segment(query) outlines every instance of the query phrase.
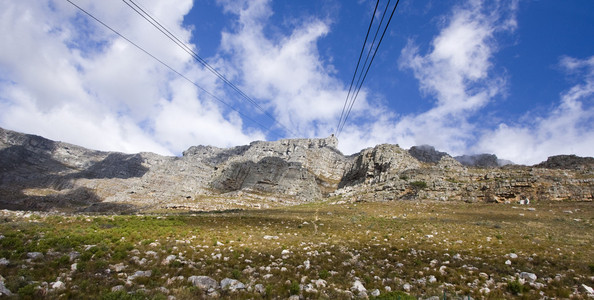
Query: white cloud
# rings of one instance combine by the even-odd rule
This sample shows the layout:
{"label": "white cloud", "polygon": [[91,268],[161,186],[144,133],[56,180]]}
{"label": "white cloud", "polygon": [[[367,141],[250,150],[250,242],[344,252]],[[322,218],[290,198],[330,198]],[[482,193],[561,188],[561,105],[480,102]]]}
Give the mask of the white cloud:
{"label": "white cloud", "polygon": [[594,150],[594,84],[594,56],[583,60],[567,57],[563,57],[560,61],[560,66],[567,72],[581,77],[581,81],[562,94],[560,102],[547,116],[539,116],[528,113],[523,119],[528,121],[517,124],[510,124],[502,123],[494,130],[485,133],[478,143],[476,148],[482,151],[491,152],[517,163],[534,164],[545,160],[548,156],[560,154],[575,154],[585,156],[594,156]]}
{"label": "white cloud", "polygon": [[[152,151],[164,154],[179,153],[190,145],[207,144],[218,146],[237,145],[263,136],[259,131],[245,130],[235,113],[227,113],[190,83],[182,80],[168,69],[110,31],[106,29],[65,1],[0,1],[0,33],[3,37],[0,50],[0,126],[11,129],[43,135],[47,137],[101,150],[114,150],[127,152]],[[197,66],[189,55],[177,47],[121,1],[101,1],[75,0],[74,2],[160,59],[210,91],[220,95],[220,86],[211,74]],[[183,17],[192,7],[192,0],[162,1],[138,1],[163,24],[185,42],[192,36],[190,30],[182,26]]]}
{"label": "white cloud", "polygon": [[412,70],[415,77],[419,80],[420,90],[426,95],[437,100],[433,108],[421,114],[404,116],[396,125],[397,137],[407,146],[422,144],[430,144],[454,154],[466,152],[476,133],[476,125],[469,122],[469,118],[489,103],[497,95],[502,94],[505,87],[505,80],[491,72],[493,55],[497,51],[496,34],[502,32],[509,32],[515,28],[515,13],[511,12],[517,8],[517,2],[505,3],[501,2],[491,3],[475,0],[455,8],[438,35],[433,39],[430,51],[424,55],[420,54],[419,47],[411,40],[403,50],[400,59],[401,68]]}
{"label": "white cloud", "polygon": [[[316,42],[330,32],[329,25],[322,20],[310,19],[297,26],[289,35],[274,38],[265,36],[264,31],[267,19],[271,16],[269,1],[250,1],[243,4],[225,2],[227,11],[238,15],[239,19],[234,32],[223,32],[222,48],[233,57],[232,64],[239,69],[248,94],[266,101],[263,106],[271,109],[279,121],[300,136],[328,136],[335,127],[347,93],[342,82],[332,76],[333,68],[324,64],[319,55]],[[364,110],[367,105],[364,93],[360,96],[354,111]]]}

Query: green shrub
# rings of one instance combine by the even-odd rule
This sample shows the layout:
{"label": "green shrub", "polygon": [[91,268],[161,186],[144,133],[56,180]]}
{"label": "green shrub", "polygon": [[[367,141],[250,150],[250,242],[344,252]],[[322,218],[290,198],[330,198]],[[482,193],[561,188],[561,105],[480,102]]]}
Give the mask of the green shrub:
{"label": "green shrub", "polygon": [[508,288],[512,294],[516,295],[521,293],[524,291],[525,287],[524,285],[517,280],[512,281],[508,282]]}
{"label": "green shrub", "polygon": [[289,291],[290,295],[298,295],[300,291],[300,287],[298,282],[294,281],[295,282],[292,282],[289,288]]}
{"label": "green shrub", "polygon": [[592,263],[588,265],[588,267],[591,273],[594,273],[594,263]]}
{"label": "green shrub", "polygon": [[423,189],[427,188],[427,183],[423,181],[413,181],[415,182],[411,182],[411,186],[416,189]]}
{"label": "green shrub", "polygon": [[19,289],[17,293],[21,299],[35,299],[36,289],[36,285],[34,284],[29,284]]}
{"label": "green shrub", "polygon": [[231,273],[231,277],[234,279],[240,279],[241,275],[241,271],[237,270],[238,269],[233,269]]}

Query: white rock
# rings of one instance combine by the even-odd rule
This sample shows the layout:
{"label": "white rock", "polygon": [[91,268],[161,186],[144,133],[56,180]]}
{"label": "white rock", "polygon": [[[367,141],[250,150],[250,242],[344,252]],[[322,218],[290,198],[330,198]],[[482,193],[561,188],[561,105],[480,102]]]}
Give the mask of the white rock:
{"label": "white rock", "polygon": [[77,269],[77,263],[73,263],[71,266],[71,271],[76,271]]}
{"label": "white rock", "polygon": [[158,255],[157,252],[150,250],[148,251],[147,251],[144,253],[148,256],[152,256],[153,258],[157,258]]}
{"label": "white rock", "polygon": [[507,256],[512,259],[517,259],[518,257],[519,256],[515,253],[511,253]]}
{"label": "white rock", "polygon": [[488,287],[484,287],[482,288],[478,291],[482,294],[488,294],[490,293],[490,289]]}
{"label": "white rock", "polygon": [[309,283],[309,284],[304,285],[302,289],[307,293],[316,293],[318,292],[317,289],[314,288],[313,284]]}
{"label": "white rock", "polygon": [[[11,291],[7,288],[5,287],[4,282],[3,280],[0,280],[0,296],[11,296],[13,295]],[[1,275],[0,277],[1,279]]]}
{"label": "white rock", "polygon": [[432,261],[431,259],[430,265],[431,267],[435,267],[437,265],[438,261],[439,260],[434,259]]}
{"label": "white rock", "polygon": [[307,260],[305,261],[304,261],[303,265],[304,265],[306,270],[308,270],[310,267],[310,262],[311,261]]}
{"label": "white rock", "polygon": [[161,265],[168,265],[177,258],[175,255],[169,255],[164,259],[162,260]]}
{"label": "white rock", "polygon": [[507,265],[511,265],[511,261],[510,260],[506,260],[505,263]]}
{"label": "white rock", "polygon": [[361,292],[365,292],[367,291],[365,287],[363,285],[359,280],[356,280],[353,284],[350,290],[354,292],[361,293]]}
{"label": "white rock", "polygon": [[282,249],[281,255],[286,255],[290,254],[290,251],[286,249],[284,249],[283,251]]}
{"label": "white rock", "polygon": [[327,282],[326,281],[322,279],[320,279],[312,281],[318,288],[325,287],[327,286]]}
{"label": "white rock", "polygon": [[581,287],[586,293],[590,295],[594,295],[594,289],[591,287],[587,285],[583,284],[582,283]]}
{"label": "white rock", "polygon": [[430,275],[428,279],[429,284],[430,283],[433,283],[437,281],[436,277],[434,275]]}
{"label": "white rock", "polygon": [[6,266],[10,263],[8,259],[4,258],[0,258],[0,266]]}
{"label": "white rock", "polygon": [[45,257],[44,256],[42,253],[38,252],[28,252],[27,255],[28,258],[35,260],[41,258]]}
{"label": "white rock", "polygon": [[520,278],[526,280],[530,282],[532,282],[536,281],[537,277],[534,273],[525,272],[521,272],[520,274]]}
{"label": "white rock", "polygon": [[118,273],[123,271],[126,267],[123,263],[119,263],[115,265],[110,265],[110,267],[113,271],[118,272]]}
{"label": "white rock", "polygon": [[195,286],[203,290],[214,289],[218,288],[218,282],[214,279],[210,277],[206,276],[191,276],[188,278],[188,282],[190,282]]}
{"label": "white rock", "polygon": [[266,236],[263,236],[264,239],[269,240],[273,239],[277,239],[280,237],[276,236],[264,235]]}
{"label": "white rock", "polygon": [[65,288],[66,286],[62,281],[58,280],[59,281],[54,282],[51,284],[51,288],[55,290],[60,290]]}
{"label": "white rock", "polygon": [[386,292],[391,292],[392,290],[390,286],[385,286],[384,289]]}
{"label": "white rock", "polygon": [[266,293],[265,286],[264,288],[263,284],[257,284],[254,286],[254,290],[258,293],[262,295],[265,295]]}
{"label": "white rock", "polygon": [[405,285],[404,283],[402,287],[406,292],[410,292],[411,288],[411,285],[408,283],[405,283]]}
{"label": "white rock", "polygon": [[111,288],[112,293],[113,292],[116,292],[125,291],[125,287],[122,285],[118,285]]}
{"label": "white rock", "polygon": [[237,280],[228,278],[226,278],[221,281],[220,285],[222,290],[228,290],[232,292],[242,289],[244,289],[246,288],[244,284],[241,282]]}
{"label": "white rock", "polygon": [[377,297],[381,294],[380,293],[379,289],[375,289],[371,292],[371,296],[376,297]]}

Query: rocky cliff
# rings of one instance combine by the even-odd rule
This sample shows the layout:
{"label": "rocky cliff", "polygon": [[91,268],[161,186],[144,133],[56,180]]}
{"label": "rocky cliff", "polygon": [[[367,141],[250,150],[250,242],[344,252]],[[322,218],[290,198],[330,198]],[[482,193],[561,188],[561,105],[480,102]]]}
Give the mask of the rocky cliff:
{"label": "rocky cliff", "polygon": [[179,157],[167,157],[149,153],[128,154],[96,151],[65,143],[52,141],[41,137],[0,129],[0,208],[27,210],[50,210],[88,212],[104,211],[123,212],[166,210],[170,209],[205,210],[219,210],[251,207],[256,208],[293,204],[325,198],[335,201],[389,201],[403,199],[422,199],[450,201],[517,201],[527,199],[539,201],[554,200],[592,201],[594,192],[594,166],[591,159],[572,156],[554,157],[534,167],[518,166],[497,167],[492,165],[493,157],[487,157],[488,168],[464,166],[446,153],[424,146],[416,151],[406,151],[395,145],[378,145],[351,156],[345,156],[336,149],[338,141],[333,137],[322,139],[290,139],[271,142],[254,142],[248,145],[225,149],[208,146],[192,146]]}

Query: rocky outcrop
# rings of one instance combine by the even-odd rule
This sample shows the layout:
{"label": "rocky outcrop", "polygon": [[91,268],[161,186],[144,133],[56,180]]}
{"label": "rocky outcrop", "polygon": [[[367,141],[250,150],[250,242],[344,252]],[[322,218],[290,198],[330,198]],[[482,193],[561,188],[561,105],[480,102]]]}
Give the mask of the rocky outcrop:
{"label": "rocky outcrop", "polygon": [[155,211],[171,209],[201,210],[220,210],[267,207],[294,204],[330,197],[337,197],[345,201],[385,201],[415,199],[424,199],[448,201],[486,201],[501,202],[528,199],[539,201],[554,200],[592,201],[594,192],[594,159],[571,156],[554,157],[534,167],[518,166],[495,167],[492,163],[497,160],[495,156],[481,156],[469,168],[452,157],[429,146],[414,147],[407,151],[396,145],[383,144],[346,157],[336,149],[337,141],[334,137],[322,139],[290,139],[268,142],[259,141],[246,145],[226,149],[208,146],[194,146],[185,151],[181,157],[168,157],[150,153],[129,154],[95,151],[65,143],[52,141],[41,137],[0,129],[0,208],[20,210],[56,210],[74,212],[114,212]]}
{"label": "rocky outcrop", "polygon": [[555,169],[581,170],[594,169],[594,158],[590,157],[581,157],[574,155],[559,155],[550,157],[544,162],[543,162],[534,166],[540,168]]}
{"label": "rocky outcrop", "polygon": [[283,140],[272,142],[254,142],[249,145],[225,149],[208,146],[191,147],[180,157],[166,157],[150,153],[129,154],[95,151],[69,144],[53,141],[37,136],[0,129],[0,208],[43,210],[57,209],[71,211],[115,211],[148,210],[173,207],[197,210],[224,209],[297,203],[321,198],[336,189],[349,162],[336,148],[337,138]]}
{"label": "rocky outcrop", "polygon": [[476,155],[466,155],[458,156],[454,157],[457,161],[466,166],[474,167],[487,168],[492,168],[500,166],[497,156],[493,154],[480,154]]}
{"label": "rocky outcrop", "polygon": [[438,163],[444,156],[448,155],[447,153],[438,151],[432,146],[428,145],[423,145],[419,146],[413,146],[408,150],[409,154],[418,160],[422,162],[433,163]]}

